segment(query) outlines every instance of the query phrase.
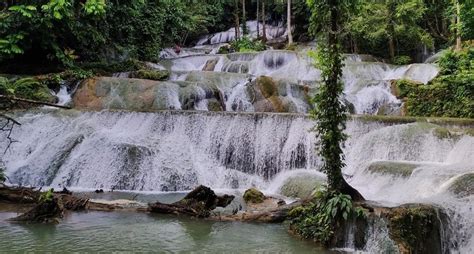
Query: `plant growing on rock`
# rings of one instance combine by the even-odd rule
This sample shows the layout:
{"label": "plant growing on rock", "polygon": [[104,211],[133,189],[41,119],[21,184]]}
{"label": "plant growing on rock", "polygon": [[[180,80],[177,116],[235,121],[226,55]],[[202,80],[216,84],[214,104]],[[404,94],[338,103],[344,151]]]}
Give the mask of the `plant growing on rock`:
{"label": "plant growing on rock", "polygon": [[345,194],[328,192],[327,190],[316,192],[316,196],[310,204],[306,206],[299,206],[290,211],[289,215],[290,219],[291,229],[305,238],[310,239],[314,239],[323,244],[328,245],[330,242],[334,234],[334,229],[339,225],[350,218],[354,218],[365,215],[360,208],[354,208],[350,196]]}

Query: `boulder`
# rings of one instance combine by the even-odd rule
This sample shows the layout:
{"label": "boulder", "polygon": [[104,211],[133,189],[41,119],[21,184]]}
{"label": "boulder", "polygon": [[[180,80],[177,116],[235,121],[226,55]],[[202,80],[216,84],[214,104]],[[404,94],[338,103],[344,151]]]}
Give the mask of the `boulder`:
{"label": "boulder", "polygon": [[367,171],[371,173],[385,175],[389,175],[397,177],[408,177],[412,174],[413,170],[421,165],[422,164],[416,163],[405,162],[393,161],[375,161],[377,162],[372,162],[367,169]]}
{"label": "boulder", "polygon": [[243,195],[243,198],[246,203],[249,204],[253,203],[256,204],[264,202],[265,198],[265,195],[260,191],[254,188],[250,188],[245,191]]}
{"label": "boulder", "polygon": [[326,181],[320,177],[316,175],[310,174],[305,174],[303,175],[298,175],[287,179],[280,188],[279,193],[287,197],[290,197],[304,199],[309,197],[312,193],[320,188]]}
{"label": "boulder", "polygon": [[455,195],[460,198],[466,197],[472,195],[474,195],[474,173],[468,173],[457,177],[456,178],[453,183],[449,186],[448,190]]}
{"label": "boulder", "polygon": [[397,245],[400,253],[404,254],[415,253],[421,253],[432,254],[443,253],[442,238],[443,222],[447,217],[441,208],[430,205],[420,204],[409,204],[387,209],[387,213],[383,215],[388,219],[389,236]]}

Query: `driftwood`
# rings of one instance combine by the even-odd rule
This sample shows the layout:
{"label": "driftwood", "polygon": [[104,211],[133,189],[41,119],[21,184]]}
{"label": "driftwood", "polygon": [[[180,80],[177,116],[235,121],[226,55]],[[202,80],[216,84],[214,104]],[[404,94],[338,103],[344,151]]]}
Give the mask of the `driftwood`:
{"label": "driftwood", "polygon": [[21,204],[30,204],[35,203],[39,200],[40,193],[39,191],[34,189],[35,188],[17,187],[12,187],[2,186],[4,187],[0,187],[0,202],[12,203]]}
{"label": "driftwood", "polygon": [[52,198],[51,200],[42,202],[38,204],[30,210],[23,214],[17,217],[10,219],[10,221],[25,222],[39,223],[58,222],[63,216],[64,207],[61,204],[57,198]]}
{"label": "driftwood", "polygon": [[304,202],[299,201],[286,205],[282,205],[275,208],[251,211],[247,211],[238,213],[233,215],[217,216],[211,217],[211,219],[221,221],[237,221],[254,222],[277,223],[282,222],[286,220],[290,211],[294,208],[301,205]]}
{"label": "driftwood", "polygon": [[149,205],[150,212],[158,213],[171,214],[177,214],[175,215],[183,214],[203,218],[209,217],[211,211],[218,207],[225,207],[231,203],[234,198],[234,195],[229,195],[217,196],[211,188],[201,185],[188,194],[181,200],[177,202],[170,204],[166,204],[158,202]]}

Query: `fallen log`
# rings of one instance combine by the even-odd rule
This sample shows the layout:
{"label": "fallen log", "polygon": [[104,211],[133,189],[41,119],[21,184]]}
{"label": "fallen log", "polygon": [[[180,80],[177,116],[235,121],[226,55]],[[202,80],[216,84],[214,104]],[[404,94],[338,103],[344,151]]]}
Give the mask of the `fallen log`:
{"label": "fallen log", "polygon": [[35,203],[39,200],[40,193],[39,191],[34,189],[35,188],[19,187],[13,187],[4,186],[0,187],[0,202],[12,203],[21,204],[28,204]]}
{"label": "fallen log", "polygon": [[260,210],[253,210],[241,212],[232,215],[216,216],[209,218],[213,220],[224,221],[234,221],[255,222],[274,223],[278,223],[282,222],[286,220],[290,211],[294,208],[301,205],[303,201],[299,201],[286,205],[282,205],[275,208]]}
{"label": "fallen log", "polygon": [[28,99],[20,98],[12,96],[0,95],[0,99],[4,99],[21,102],[33,104],[38,105],[42,105],[54,107],[65,109],[71,109],[71,107],[67,106],[59,105],[51,103],[39,101]]}
{"label": "fallen log", "polygon": [[158,202],[149,204],[149,211],[154,213],[173,214],[179,215],[181,214],[203,218],[208,218],[211,214],[210,212],[217,207],[225,207],[229,205],[232,201],[234,199],[234,195],[229,195],[217,196],[211,188],[201,185],[192,191],[188,194],[181,200],[177,202],[170,204],[166,204]]}

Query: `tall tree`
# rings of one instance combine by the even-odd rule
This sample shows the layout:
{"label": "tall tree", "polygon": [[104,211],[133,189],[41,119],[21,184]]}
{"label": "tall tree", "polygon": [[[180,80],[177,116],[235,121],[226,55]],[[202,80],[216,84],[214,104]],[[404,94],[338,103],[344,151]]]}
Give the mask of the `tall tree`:
{"label": "tall tree", "polygon": [[406,41],[412,41],[419,46],[421,44],[432,47],[433,43],[432,37],[419,24],[426,10],[423,0],[388,0],[382,1],[362,0],[359,14],[354,16],[351,21],[347,26],[351,33],[358,36],[371,43],[377,43],[380,41],[386,41],[388,48],[388,55],[392,61],[397,54],[397,41],[403,38]]}
{"label": "tall tree", "polygon": [[287,23],[288,39],[288,43],[289,45],[293,44],[292,26],[291,20],[292,14],[292,10],[291,12],[292,6],[292,2],[291,0],[287,0]]}
{"label": "tall tree", "polygon": [[247,32],[247,27],[246,20],[247,22],[246,5],[246,0],[242,0],[242,33],[244,36],[247,35],[248,31]]}
{"label": "tall tree", "polygon": [[323,83],[314,99],[315,107],[311,113],[317,122],[315,129],[316,134],[319,138],[319,153],[323,159],[323,163],[322,170],[327,174],[328,182],[328,188],[330,192],[349,194],[353,200],[362,200],[364,199],[360,193],[349,185],[345,180],[342,174],[342,169],[345,165],[342,147],[346,137],[344,133],[347,118],[345,106],[341,103],[341,98],[343,91],[343,84],[341,80],[343,64],[343,56],[341,51],[340,40],[341,33],[344,26],[344,22],[355,5],[356,1],[350,0],[307,0],[311,13],[311,26],[313,34],[319,34],[323,42],[316,56],[317,66],[321,69]]}
{"label": "tall tree", "polygon": [[235,39],[239,39],[241,35],[240,31],[239,10],[239,1],[237,0],[235,0],[235,6],[233,16],[234,14],[235,31]]}
{"label": "tall tree", "polygon": [[453,4],[455,8],[456,12],[454,17],[455,21],[454,24],[456,28],[455,30],[456,36],[456,44],[455,49],[456,51],[460,51],[462,48],[461,28],[461,8],[460,4],[458,0],[453,0]]}
{"label": "tall tree", "polygon": [[261,0],[262,2],[262,23],[263,21],[262,30],[262,41],[265,42],[266,42],[267,38],[266,31],[266,11],[265,13],[266,8],[265,4],[267,0]]}

